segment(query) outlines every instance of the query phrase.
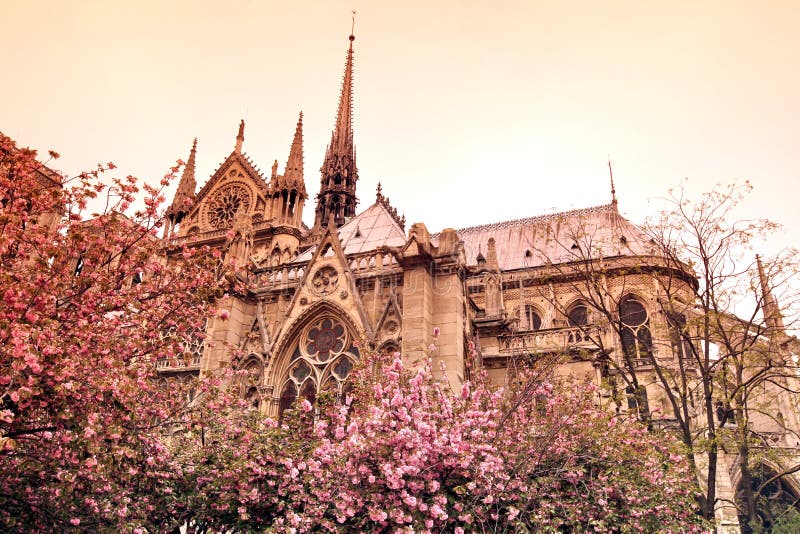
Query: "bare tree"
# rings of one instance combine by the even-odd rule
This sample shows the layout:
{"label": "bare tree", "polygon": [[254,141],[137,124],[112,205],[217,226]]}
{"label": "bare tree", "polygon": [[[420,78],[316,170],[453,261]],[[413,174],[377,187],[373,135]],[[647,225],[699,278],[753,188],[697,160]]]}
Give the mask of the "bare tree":
{"label": "bare tree", "polygon": [[[796,301],[793,284],[797,272],[794,251],[788,251],[764,268],[761,261],[753,261],[752,242],[777,228],[767,220],[735,220],[736,210],[751,186],[746,184],[718,187],[695,202],[687,201],[681,188],[670,193],[668,208],[642,231],[618,215],[615,204],[601,219],[589,217],[563,220],[549,238],[549,247],[536,249],[552,273],[550,284],[539,284],[541,294],[594,348],[590,353],[618,410],[625,408],[651,426],[672,426],[685,445],[688,460],[698,473],[703,491],[700,500],[703,516],[713,519],[718,501],[719,455],[724,455],[738,481],[738,496],[727,499],[735,505],[745,531],[775,521],[759,511],[778,482],[790,489],[783,477],[798,469],[790,451],[799,444],[797,411],[791,394],[797,390],[797,363],[790,355],[797,340],[787,335],[786,312],[778,308],[777,291],[791,310]],[[582,316],[575,312],[574,299],[557,299],[557,293],[576,295],[585,309]],[[769,465],[769,476],[753,476],[754,468],[760,473]],[[553,242],[561,253],[554,259]]]}

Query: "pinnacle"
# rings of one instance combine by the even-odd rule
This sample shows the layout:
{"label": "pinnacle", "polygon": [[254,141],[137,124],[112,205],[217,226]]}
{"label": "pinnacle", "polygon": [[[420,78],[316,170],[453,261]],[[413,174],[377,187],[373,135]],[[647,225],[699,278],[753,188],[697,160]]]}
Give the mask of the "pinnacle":
{"label": "pinnacle", "polygon": [[305,194],[303,171],[303,114],[301,110],[297,123],[295,132],[285,170],[285,175],[287,186],[291,187],[292,185],[296,186],[298,190]]}
{"label": "pinnacle", "polygon": [[185,208],[185,203],[186,199],[191,199],[195,196],[196,182],[195,176],[196,158],[197,138],[194,138],[190,154],[185,166],[174,197],[173,202],[168,211],[171,216],[175,216],[181,218]]}
{"label": "pinnacle", "polygon": [[245,123],[243,119],[240,121],[238,133],[236,139],[236,143],[235,150],[238,154],[242,152],[242,147],[244,139],[244,131]]}

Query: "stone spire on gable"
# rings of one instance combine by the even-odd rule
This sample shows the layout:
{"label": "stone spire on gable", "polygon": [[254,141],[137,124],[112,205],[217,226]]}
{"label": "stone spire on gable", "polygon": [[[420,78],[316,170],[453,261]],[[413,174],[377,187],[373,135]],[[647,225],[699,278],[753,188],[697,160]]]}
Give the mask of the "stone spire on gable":
{"label": "stone spire on gable", "polygon": [[195,196],[196,182],[195,172],[196,164],[196,158],[197,138],[195,138],[190,152],[189,158],[186,163],[172,203],[165,213],[170,223],[169,227],[167,231],[171,231],[174,225],[179,224],[183,218],[188,213],[189,207],[188,201],[193,200]]}
{"label": "stone spire on gable", "polygon": [[299,228],[302,224],[302,215],[305,201],[308,196],[306,192],[303,173],[303,140],[302,125],[303,115],[301,111],[300,113],[283,176],[277,173],[277,160],[273,166],[270,187],[269,214],[274,224],[282,226],[291,226]]}
{"label": "stone spire on gable", "polygon": [[349,37],[350,43],[346,58],[345,69],[336,120],[330,143],[326,150],[325,158],[321,170],[321,180],[315,215],[315,228],[322,228],[331,217],[337,226],[341,226],[349,218],[354,216],[357,202],[356,193],[356,183],[358,179],[358,172],[356,164],[356,152],[353,140],[352,117],[353,93],[353,42],[355,38],[352,32]]}
{"label": "stone spire on gable", "polygon": [[760,256],[756,254],[756,260],[760,286],[761,292],[761,300],[760,304],[761,308],[767,328],[771,331],[771,334],[782,334],[785,329],[780,309],[769,285],[769,281],[765,274]]}
{"label": "stone spire on gable", "polygon": [[300,113],[285,170],[284,175],[286,186],[290,188],[294,187],[299,192],[305,195],[306,193],[304,181],[303,150],[303,114],[302,111]]}
{"label": "stone spire on gable", "polygon": [[489,270],[500,272],[495,243],[495,239],[493,237],[489,237],[487,244],[486,265]]}
{"label": "stone spire on gable", "polygon": [[242,152],[242,148],[244,139],[244,129],[245,123],[243,119],[240,122],[238,133],[236,139],[235,152],[240,153]]}

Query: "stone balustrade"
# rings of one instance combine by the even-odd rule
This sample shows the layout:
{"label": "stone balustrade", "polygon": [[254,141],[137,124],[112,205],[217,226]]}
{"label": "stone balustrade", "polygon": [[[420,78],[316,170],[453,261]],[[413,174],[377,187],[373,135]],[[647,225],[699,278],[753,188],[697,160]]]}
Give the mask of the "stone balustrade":
{"label": "stone balustrade", "polygon": [[160,371],[189,370],[199,370],[200,366],[201,355],[197,354],[193,354],[189,357],[161,358],[156,361],[156,368]]}
{"label": "stone balustrade", "polygon": [[594,340],[600,333],[599,327],[593,326],[583,327],[555,328],[515,333],[499,336],[499,348],[501,354],[518,354],[536,352],[552,352],[598,348]]}
{"label": "stone balustrade", "polygon": [[[221,229],[219,230],[214,230],[187,235],[179,237],[174,237],[168,240],[168,246],[179,246],[185,244],[200,242],[225,237],[229,229]],[[262,221],[251,224],[254,232],[268,227],[274,224],[274,221],[268,220],[270,221]]]}
{"label": "stone balustrade", "polygon": [[[263,268],[249,274],[249,283],[257,289],[266,289],[299,282],[305,273],[308,264],[294,264],[290,263],[272,267]],[[348,266],[353,274],[359,274],[379,268],[397,267],[398,263],[392,254],[372,251],[372,252],[348,258]]]}

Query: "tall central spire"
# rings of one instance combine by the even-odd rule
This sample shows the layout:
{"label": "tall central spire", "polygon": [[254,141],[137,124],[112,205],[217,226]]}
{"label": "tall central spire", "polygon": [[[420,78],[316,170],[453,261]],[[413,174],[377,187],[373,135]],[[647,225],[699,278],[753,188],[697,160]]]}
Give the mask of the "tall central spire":
{"label": "tall central spire", "polygon": [[345,70],[338,108],[337,118],[334,131],[332,133],[330,148],[340,153],[346,152],[353,153],[354,149],[353,142],[352,119],[353,83],[353,47],[354,35],[349,35],[350,45],[347,52]]}
{"label": "tall central spire", "polygon": [[321,180],[315,215],[315,227],[324,228],[332,217],[336,226],[341,226],[349,218],[354,216],[357,203],[356,192],[356,183],[358,179],[358,172],[356,164],[356,153],[353,138],[352,117],[353,95],[353,42],[355,38],[352,32],[349,38],[350,43],[347,51],[345,67],[336,120],[329,145],[326,150],[325,159],[321,169]]}

